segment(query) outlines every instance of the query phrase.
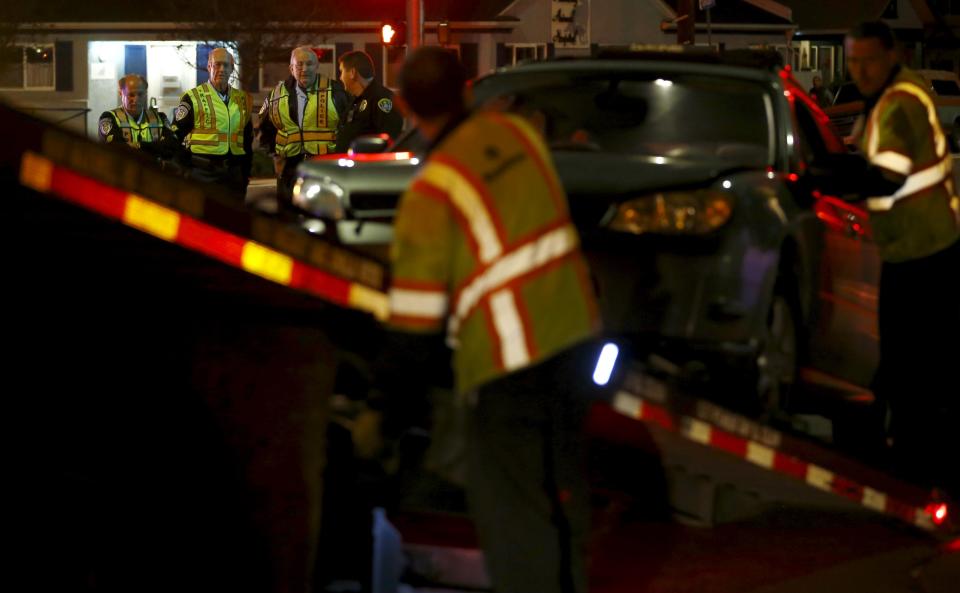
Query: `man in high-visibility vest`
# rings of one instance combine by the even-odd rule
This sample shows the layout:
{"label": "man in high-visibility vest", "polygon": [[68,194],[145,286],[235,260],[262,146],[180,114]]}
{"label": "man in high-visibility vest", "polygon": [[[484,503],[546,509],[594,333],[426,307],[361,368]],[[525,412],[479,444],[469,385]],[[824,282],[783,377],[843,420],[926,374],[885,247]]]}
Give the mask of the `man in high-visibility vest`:
{"label": "man in high-visibility vest", "polygon": [[[427,160],[400,200],[391,252],[390,325],[398,339],[425,340],[443,333],[452,347],[455,391],[467,406],[465,487],[495,591],[506,593],[586,592],[585,547],[589,508],[582,456],[582,433],[599,319],[589,274],[549,150],[532,125],[516,115],[486,111],[467,116],[464,105],[465,71],[456,56],[441,47],[422,47],[408,56],[400,75],[399,98],[423,136],[431,142]],[[434,368],[432,375],[442,375],[444,369]],[[410,345],[408,352],[425,351]]]}
{"label": "man in high-visibility vest", "polygon": [[[159,156],[163,153],[170,152],[169,147],[178,144],[165,114],[153,107],[149,107],[148,84],[145,78],[138,74],[128,74],[118,81],[121,98],[121,106],[101,114],[98,126],[99,139],[105,143],[122,142],[133,148],[141,149],[151,154]],[[161,150],[164,145],[169,149]]]}
{"label": "man in high-visibility vest", "polygon": [[260,111],[260,144],[274,155],[274,164],[277,177],[277,200],[283,206],[290,205],[292,187],[297,165],[309,155],[318,155],[333,151],[336,145],[336,132],[340,119],[340,114],[346,112],[349,102],[346,92],[338,80],[319,75],[319,59],[311,48],[306,46],[293,49],[290,59],[291,76],[286,81],[278,83],[264,103]]}
{"label": "man in high-visibility vest", "polygon": [[233,56],[225,48],[216,48],[209,52],[207,67],[210,80],[184,93],[175,112],[173,128],[178,138],[186,144],[190,154],[190,177],[203,182],[221,183],[241,194],[245,193],[249,178],[252,162],[252,144],[253,132],[251,120],[252,97],[247,93],[230,86],[229,81],[235,67]]}
{"label": "man in high-visibility vest", "polygon": [[960,202],[954,185],[952,158],[933,103],[922,78],[899,62],[891,29],[883,22],[867,22],[855,26],[845,38],[846,63],[851,76],[867,103],[859,144],[869,164],[858,188],[870,213],[873,236],[883,259],[879,295],[880,364],[873,388],[879,401],[890,403],[894,455],[901,471],[929,486],[940,486],[960,498],[960,448],[954,432],[960,420],[960,393],[955,369],[960,361]]}

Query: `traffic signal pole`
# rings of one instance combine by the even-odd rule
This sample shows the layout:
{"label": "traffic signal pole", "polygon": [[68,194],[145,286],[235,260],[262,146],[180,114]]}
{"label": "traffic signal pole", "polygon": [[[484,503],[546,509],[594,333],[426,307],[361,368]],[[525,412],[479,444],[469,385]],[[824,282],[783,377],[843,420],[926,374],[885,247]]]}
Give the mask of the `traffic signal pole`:
{"label": "traffic signal pole", "polygon": [[680,45],[693,45],[695,41],[695,21],[694,0],[679,0],[677,7],[677,15],[676,19],[677,29],[677,43]]}
{"label": "traffic signal pole", "polygon": [[422,45],[423,35],[423,0],[406,0],[407,40],[407,44],[408,50],[412,50]]}

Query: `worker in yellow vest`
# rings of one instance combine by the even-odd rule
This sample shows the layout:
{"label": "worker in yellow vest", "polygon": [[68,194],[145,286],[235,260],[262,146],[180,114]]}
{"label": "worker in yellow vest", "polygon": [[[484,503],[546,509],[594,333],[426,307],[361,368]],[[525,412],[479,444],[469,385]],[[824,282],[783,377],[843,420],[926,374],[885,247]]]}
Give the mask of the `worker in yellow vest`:
{"label": "worker in yellow vest", "polygon": [[[392,276],[388,343],[394,344],[395,357],[383,356],[390,373],[403,372],[388,363],[428,351],[430,341],[444,335],[452,349],[455,392],[467,408],[465,439],[465,489],[495,591],[505,592],[582,593],[586,591],[585,547],[589,518],[588,494],[582,464],[584,421],[600,323],[595,298],[577,232],[570,219],[567,201],[544,140],[526,119],[511,114],[483,111],[468,115],[464,106],[465,71],[455,54],[438,47],[421,47],[409,55],[400,74],[398,101],[431,145],[425,163],[400,200],[391,250]],[[377,376],[389,409],[394,379]],[[429,375],[444,375],[444,369],[434,365]]]}
{"label": "worker in yellow vest", "polygon": [[277,199],[280,206],[289,206],[297,165],[308,156],[325,154],[332,151],[336,145],[336,133],[340,120],[340,114],[346,112],[349,99],[340,81],[319,74],[319,59],[311,47],[303,46],[292,50],[290,58],[290,77],[285,81],[278,83],[264,103],[260,111],[260,145],[273,154],[275,171],[277,176]]}
{"label": "worker in yellow vest", "polygon": [[899,63],[892,32],[883,21],[857,24],[845,37],[846,66],[867,104],[859,145],[868,162],[857,188],[869,211],[873,235],[883,261],[879,293],[880,364],[873,388],[880,402],[889,403],[894,456],[900,471],[924,485],[941,487],[960,499],[960,448],[954,432],[960,420],[960,400],[955,370],[960,357],[960,199],[956,191],[948,142],[923,78]]}
{"label": "worker in yellow vest", "polygon": [[216,48],[209,53],[207,67],[209,80],[184,94],[175,112],[173,128],[177,136],[186,146],[189,152],[190,177],[199,181],[214,183],[221,183],[243,195],[248,184],[252,161],[252,148],[253,130],[251,120],[252,97],[247,93],[230,86],[229,81],[235,67],[234,57],[225,48]]}
{"label": "worker in yellow vest", "polygon": [[[165,114],[153,107],[149,107],[148,84],[145,78],[138,74],[129,74],[118,80],[121,102],[119,107],[102,113],[99,120],[98,129],[100,140],[105,143],[122,142],[131,147],[143,150],[160,157],[162,152],[172,152],[168,148],[177,144],[175,137]],[[161,150],[165,145],[167,149]]]}

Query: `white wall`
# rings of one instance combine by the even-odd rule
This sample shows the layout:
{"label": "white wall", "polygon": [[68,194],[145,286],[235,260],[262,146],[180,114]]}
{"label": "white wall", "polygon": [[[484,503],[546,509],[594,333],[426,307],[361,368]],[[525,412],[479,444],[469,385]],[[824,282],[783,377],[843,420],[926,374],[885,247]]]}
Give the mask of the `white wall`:
{"label": "white wall", "polygon": [[[60,42],[71,42],[72,48],[73,89],[68,91],[0,90],[0,100],[32,113],[41,119],[61,123],[66,127],[82,133],[87,119],[81,114],[87,103],[86,57],[87,49],[87,36],[75,34],[57,34],[55,35],[33,35],[18,41],[41,44]],[[55,59],[59,60],[63,57],[58,55]]]}

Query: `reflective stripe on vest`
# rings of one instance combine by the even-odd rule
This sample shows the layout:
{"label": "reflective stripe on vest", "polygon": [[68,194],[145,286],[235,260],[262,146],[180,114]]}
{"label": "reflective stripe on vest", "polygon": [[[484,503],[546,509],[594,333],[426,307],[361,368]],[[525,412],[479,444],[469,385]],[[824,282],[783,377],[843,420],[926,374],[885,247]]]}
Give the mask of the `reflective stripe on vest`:
{"label": "reflective stripe on vest", "polygon": [[[487,299],[503,368],[508,371],[521,368],[531,362],[528,342],[511,284],[520,278],[533,276],[554,262],[576,252],[579,242],[577,231],[566,219],[507,251],[493,212],[484,198],[482,187],[464,175],[455,163],[439,155],[429,162],[415,183],[415,189],[444,199],[456,212],[456,217],[465,225],[469,240],[480,263],[479,269],[456,290],[447,328],[448,343],[455,347],[460,325]],[[390,290],[391,315],[419,321],[426,325],[440,322],[448,313],[448,301],[443,288],[410,288],[406,286]]]}
{"label": "reflective stripe on vest", "polygon": [[933,140],[938,162],[920,171],[913,172],[914,162],[910,157],[893,151],[878,152],[879,144],[879,109],[874,108],[870,118],[867,133],[867,158],[873,164],[907,177],[904,183],[893,195],[866,198],[868,209],[875,211],[883,211],[891,209],[897,201],[939,184],[950,178],[952,171],[952,159],[947,150],[946,138],[941,129],[938,118],[936,108],[929,96],[915,84],[910,82],[899,82],[886,89],[884,95],[899,92],[907,93],[918,100],[925,108],[930,127],[934,135]]}
{"label": "reflective stripe on vest", "polygon": [[497,231],[491,210],[482,197],[483,189],[463,175],[455,163],[445,161],[440,157],[436,157],[425,167],[420,178],[420,182],[433,186],[446,195],[469,226],[469,233],[478,248],[478,258],[483,265],[490,262],[503,253],[503,242],[502,233]]}
{"label": "reflective stripe on vest", "polygon": [[272,122],[277,131],[275,145],[277,153],[287,157],[297,155],[304,151],[309,154],[325,154],[333,147],[338,118],[328,77],[320,76],[314,90],[307,92],[307,103],[304,108],[303,127],[290,117],[289,100],[290,95],[284,83],[280,83],[271,91],[269,114]]}
{"label": "reflective stripe on vest", "polygon": [[123,136],[126,143],[131,146],[139,148],[141,141],[150,142],[160,139],[163,126],[162,122],[157,111],[148,107],[145,111],[145,117],[141,123],[135,122],[122,107],[118,107],[111,111]]}
{"label": "reflective stripe on vest", "polygon": [[532,126],[518,116],[474,113],[436,147],[400,201],[391,253],[393,268],[390,324],[397,329],[420,333],[447,330],[448,343],[452,348],[457,391],[463,392],[550,357],[595,334],[599,326],[597,307],[576,231],[571,222],[563,190],[543,140]]}
{"label": "reflective stripe on vest", "polygon": [[952,158],[949,154],[934,165],[908,176],[904,184],[891,196],[866,198],[868,209],[875,211],[888,210],[894,206],[896,201],[939,184],[950,178],[952,171]]}
{"label": "reflective stripe on vest", "polygon": [[446,289],[442,286],[428,287],[421,283],[411,284],[395,281],[389,291],[389,301],[391,314],[396,318],[401,317],[414,324],[421,325],[439,326],[447,314],[449,303]]}
{"label": "reflective stripe on vest", "polygon": [[194,127],[186,140],[192,153],[199,154],[222,155],[229,153],[237,155],[245,154],[243,143],[243,131],[249,119],[252,99],[248,94],[231,87],[228,92],[228,99],[226,105],[208,81],[188,92],[193,107],[194,115]]}

